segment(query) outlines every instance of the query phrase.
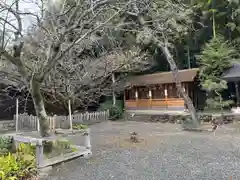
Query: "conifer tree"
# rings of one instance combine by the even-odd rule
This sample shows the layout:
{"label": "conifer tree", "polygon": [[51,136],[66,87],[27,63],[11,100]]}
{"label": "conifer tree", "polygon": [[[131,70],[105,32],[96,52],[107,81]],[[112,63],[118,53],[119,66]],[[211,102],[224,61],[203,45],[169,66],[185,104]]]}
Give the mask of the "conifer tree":
{"label": "conifer tree", "polygon": [[229,100],[223,101],[222,94],[221,94],[226,88],[227,90],[227,83],[225,80],[221,79],[221,77],[224,71],[230,67],[231,67],[233,61],[235,57],[235,49],[227,41],[226,42],[222,36],[218,35],[209,41],[205,46],[203,50],[200,55],[197,56],[198,63],[200,64],[200,74],[199,72],[202,89],[203,88],[207,93],[207,95],[206,108],[217,109],[221,109],[228,106],[233,102]]}

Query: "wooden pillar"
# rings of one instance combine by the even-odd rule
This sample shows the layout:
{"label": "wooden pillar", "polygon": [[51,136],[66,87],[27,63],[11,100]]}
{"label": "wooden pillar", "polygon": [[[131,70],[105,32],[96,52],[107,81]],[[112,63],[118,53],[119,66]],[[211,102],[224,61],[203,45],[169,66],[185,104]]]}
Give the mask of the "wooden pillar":
{"label": "wooden pillar", "polygon": [[124,90],[123,94],[124,92],[124,109],[126,109],[127,108],[126,103],[126,90]]}
{"label": "wooden pillar", "polygon": [[56,119],[57,115],[55,114],[53,117],[53,128],[52,126],[53,130],[54,132],[56,128]]}
{"label": "wooden pillar", "polygon": [[189,86],[186,82],[185,84],[185,92],[188,93],[186,94],[190,96],[189,87]]}
{"label": "wooden pillar", "polygon": [[152,91],[150,87],[149,92],[149,106],[151,109],[152,105]]}
{"label": "wooden pillar", "polygon": [[197,109],[195,98],[194,95],[195,97],[194,92],[194,82],[190,83],[192,84],[189,83],[188,85],[189,89],[189,93],[191,97],[190,97],[192,101],[195,108]]}
{"label": "wooden pillar", "polygon": [[[183,86],[183,91],[187,93],[188,96],[188,93],[186,91],[185,86]],[[185,101],[184,104],[184,110],[188,109],[187,108]],[[185,85],[185,84],[184,83],[184,85]]]}
{"label": "wooden pillar", "polygon": [[136,107],[138,107],[138,91],[136,87],[135,92],[136,103]]}
{"label": "wooden pillar", "polygon": [[198,96],[199,92],[200,92],[198,88],[195,87],[197,87],[194,83],[192,89],[193,94],[194,104],[195,108],[198,110],[199,106],[198,103],[199,105],[198,100]]}
{"label": "wooden pillar", "polygon": [[18,111],[19,109],[19,101],[17,97],[16,102],[16,120],[15,124],[16,132],[18,132],[19,120],[19,115],[18,117],[19,113]]}
{"label": "wooden pillar", "polygon": [[[113,102],[113,106],[117,105],[116,104],[116,95],[114,89],[112,93]],[[114,86],[116,81],[115,79],[115,75],[116,74],[112,73],[112,82]]]}
{"label": "wooden pillar", "polygon": [[240,104],[239,101],[240,103],[239,94],[239,89],[238,82],[235,82],[236,98],[237,100],[237,106],[238,108]]}
{"label": "wooden pillar", "polygon": [[166,85],[164,92],[165,97],[165,101],[166,109],[168,109],[168,92],[166,87],[167,87]]}
{"label": "wooden pillar", "polygon": [[37,121],[37,131],[40,132],[40,123],[38,118],[37,117],[36,115]]}
{"label": "wooden pillar", "polygon": [[71,101],[69,98],[68,104],[69,118],[70,130],[73,130],[72,118],[71,105]]}

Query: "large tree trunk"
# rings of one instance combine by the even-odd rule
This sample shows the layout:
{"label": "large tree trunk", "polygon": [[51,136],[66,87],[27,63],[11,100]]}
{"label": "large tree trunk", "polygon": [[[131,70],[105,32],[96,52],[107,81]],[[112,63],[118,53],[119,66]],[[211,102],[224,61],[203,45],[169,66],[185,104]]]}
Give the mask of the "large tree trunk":
{"label": "large tree trunk", "polygon": [[190,98],[187,94],[182,87],[181,82],[179,78],[178,71],[178,69],[174,60],[167,46],[165,45],[166,46],[162,46],[161,48],[170,66],[172,73],[173,74],[177,89],[180,94],[183,98],[187,106],[192,118],[192,126],[193,128],[197,128],[199,126],[199,122],[197,116],[196,111],[191,99]]}
{"label": "large tree trunk", "polygon": [[31,81],[31,93],[35,108],[36,114],[38,118],[40,126],[40,134],[42,137],[46,137],[50,136],[49,131],[48,117],[45,109],[44,102],[40,89],[40,83],[33,78]]}

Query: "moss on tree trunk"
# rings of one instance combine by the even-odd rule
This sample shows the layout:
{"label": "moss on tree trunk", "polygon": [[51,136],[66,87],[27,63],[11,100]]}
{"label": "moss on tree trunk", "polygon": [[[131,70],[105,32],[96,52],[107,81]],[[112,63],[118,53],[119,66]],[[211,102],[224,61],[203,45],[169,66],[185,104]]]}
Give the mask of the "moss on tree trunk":
{"label": "moss on tree trunk", "polygon": [[36,114],[38,118],[40,126],[40,134],[42,137],[46,137],[50,136],[49,131],[48,117],[46,112],[44,102],[40,89],[40,84],[37,80],[33,79],[31,81],[31,93],[35,108]]}

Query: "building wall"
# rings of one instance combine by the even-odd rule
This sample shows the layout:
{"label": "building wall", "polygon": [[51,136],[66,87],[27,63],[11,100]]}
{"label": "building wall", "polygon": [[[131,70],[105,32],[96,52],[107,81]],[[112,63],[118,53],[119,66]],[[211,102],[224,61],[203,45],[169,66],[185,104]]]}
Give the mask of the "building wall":
{"label": "building wall", "polygon": [[[181,97],[177,90],[175,83],[170,83],[166,84],[158,84],[146,86],[139,87],[133,87],[125,91],[125,108],[128,109],[163,109],[180,110],[184,110],[185,108],[184,100]],[[190,98],[194,101],[194,83],[192,82],[186,82],[188,83],[183,83],[183,86],[188,94],[189,94]],[[138,96],[137,100],[135,96],[135,91],[137,91]],[[151,90],[151,98],[149,95],[149,90]],[[167,98],[165,95],[165,90],[167,90]]]}

